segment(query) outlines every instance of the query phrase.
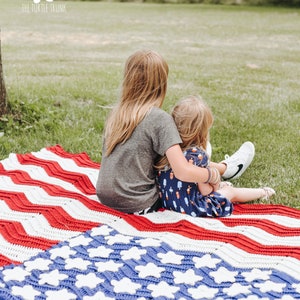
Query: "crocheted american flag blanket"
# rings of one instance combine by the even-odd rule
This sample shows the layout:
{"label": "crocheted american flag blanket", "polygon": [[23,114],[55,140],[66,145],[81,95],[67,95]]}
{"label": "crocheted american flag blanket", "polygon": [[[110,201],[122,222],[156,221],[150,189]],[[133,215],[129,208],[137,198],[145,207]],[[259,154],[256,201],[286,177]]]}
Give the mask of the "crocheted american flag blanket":
{"label": "crocheted american flag blanket", "polygon": [[291,299],[300,298],[300,210],[279,205],[259,204],[236,205],[232,216],[225,218],[196,218],[165,210],[142,216],[131,215],[118,212],[101,205],[95,195],[95,184],[100,164],[93,162],[86,153],[75,154],[69,153],[58,145],[27,154],[11,154],[0,163],[0,299],[85,299],[263,299]]}

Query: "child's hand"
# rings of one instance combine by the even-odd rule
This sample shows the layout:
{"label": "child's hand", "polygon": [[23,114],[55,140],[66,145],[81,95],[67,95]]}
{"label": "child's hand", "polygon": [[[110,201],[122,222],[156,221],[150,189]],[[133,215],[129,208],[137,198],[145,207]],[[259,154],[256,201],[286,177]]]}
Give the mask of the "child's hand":
{"label": "child's hand", "polygon": [[211,184],[212,189],[214,190],[212,191],[216,191],[220,189],[220,183],[218,183],[213,185]]}
{"label": "child's hand", "polygon": [[212,193],[214,190],[213,186],[207,183],[198,183],[198,188],[200,193],[204,196],[206,196]]}

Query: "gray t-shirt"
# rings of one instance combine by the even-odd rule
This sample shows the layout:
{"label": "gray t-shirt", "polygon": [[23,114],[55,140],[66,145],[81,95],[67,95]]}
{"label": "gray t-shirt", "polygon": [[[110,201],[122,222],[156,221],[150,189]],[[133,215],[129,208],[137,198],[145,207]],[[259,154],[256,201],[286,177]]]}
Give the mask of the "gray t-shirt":
{"label": "gray t-shirt", "polygon": [[155,182],[155,171],[153,166],[157,158],[164,155],[167,149],[174,145],[182,142],[172,117],[160,108],[154,107],[150,111],[136,128],[129,139],[123,144],[118,144],[113,151],[107,158],[105,155],[105,145],[103,148],[103,155],[96,187],[97,195],[101,203],[114,209],[128,213],[132,213],[137,212],[152,206],[158,200],[158,191]]}

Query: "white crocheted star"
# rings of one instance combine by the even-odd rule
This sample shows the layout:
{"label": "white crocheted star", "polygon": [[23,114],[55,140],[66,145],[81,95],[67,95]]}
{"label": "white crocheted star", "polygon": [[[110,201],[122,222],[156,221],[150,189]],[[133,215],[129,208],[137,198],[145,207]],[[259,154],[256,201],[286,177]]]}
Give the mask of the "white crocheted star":
{"label": "white crocheted star", "polygon": [[108,258],[109,256],[113,251],[113,249],[108,248],[104,246],[100,246],[96,248],[91,248],[87,250],[89,254],[89,257],[93,258],[95,257]]}
{"label": "white crocheted star", "polygon": [[240,294],[245,295],[245,294],[249,294],[252,292],[249,290],[251,287],[249,284],[248,286],[242,285],[239,283],[234,283],[228,288],[224,288],[223,291],[225,294],[231,297],[234,297]]}
{"label": "white crocheted star", "polygon": [[85,260],[81,258],[70,258],[66,259],[65,269],[68,270],[76,268],[82,270],[86,270],[87,268],[91,263],[90,261]]}
{"label": "white crocheted star", "polygon": [[152,276],[158,278],[160,277],[161,272],[165,271],[165,268],[159,267],[155,265],[156,264],[150,262],[150,263],[147,264],[143,266],[136,266],[135,268],[139,273],[139,277],[141,278],[145,278],[149,276]]}
{"label": "white crocheted star", "polygon": [[57,258],[58,257],[64,258],[64,259],[68,258],[76,253],[77,252],[73,250],[68,246],[62,246],[64,247],[54,248],[49,251],[51,255],[50,258],[53,260]]}
{"label": "white crocheted star", "polygon": [[41,274],[39,277],[40,278],[39,283],[40,285],[47,284],[55,286],[58,286],[61,280],[68,278],[69,277],[65,274],[60,273],[58,270],[53,270],[53,271],[46,273]]}
{"label": "white crocheted star", "polygon": [[272,273],[273,272],[269,270],[263,271],[259,269],[255,268],[248,272],[242,272],[241,275],[244,276],[245,280],[249,282],[251,282],[257,279],[268,280],[269,280],[270,276]]}
{"label": "white crocheted star", "polygon": [[173,299],[177,298],[173,295],[181,288],[170,285],[167,283],[163,281],[162,281],[158,284],[151,284],[146,287],[153,292],[150,294],[155,298],[161,297],[165,297],[168,299]]}
{"label": "white crocheted star", "polygon": [[274,291],[275,292],[281,293],[286,286],[286,284],[284,283],[278,283],[271,281],[266,281],[262,283],[255,283],[254,286],[260,289],[262,293],[270,292]]}
{"label": "white crocheted star", "polygon": [[220,267],[217,271],[213,271],[208,274],[213,277],[214,277],[214,281],[218,284],[222,283],[223,282],[235,282],[235,276],[239,273],[236,271],[230,271],[224,267]]}
{"label": "white crocheted star", "polygon": [[75,294],[71,293],[65,288],[57,291],[48,291],[45,293],[47,297],[45,298],[48,300],[56,300],[60,299],[69,300],[76,300],[77,298],[77,296]]}
{"label": "white crocheted star", "polygon": [[176,254],[176,253],[172,251],[168,251],[167,253],[160,253],[157,255],[161,260],[162,263],[166,264],[170,263],[171,264],[175,264],[180,265],[182,260],[184,257],[184,256]]}
{"label": "white crocheted star", "polygon": [[17,286],[13,286],[12,289],[12,294],[18,296],[22,296],[23,299],[30,300],[34,300],[37,295],[38,297],[41,293],[33,288],[31,285],[26,285],[22,287]]}
{"label": "white crocheted star", "polygon": [[30,273],[22,268],[23,267],[16,267],[12,269],[7,269],[3,271],[4,279],[4,281],[16,280],[17,281],[22,281],[24,280],[26,276],[30,275]]}
{"label": "white crocheted star", "polygon": [[123,293],[136,294],[137,288],[138,290],[141,286],[142,285],[133,282],[128,278],[122,278],[120,281],[114,280],[111,281],[111,283],[114,287],[114,291],[117,293]]}
{"label": "white crocheted star", "polygon": [[104,279],[97,277],[95,273],[90,273],[86,275],[85,274],[81,274],[76,276],[76,281],[75,285],[80,288],[86,286],[92,289],[96,287],[99,284],[104,282]]}
{"label": "white crocheted star", "polygon": [[132,239],[132,237],[130,236],[126,236],[121,234],[117,234],[113,236],[106,236],[105,239],[107,240],[107,244],[110,245],[117,244],[115,243],[120,243],[129,244]]}
{"label": "white crocheted star", "polygon": [[209,287],[205,285],[201,285],[196,288],[190,288],[188,289],[188,293],[192,295],[192,299],[196,299],[199,298],[199,295],[205,295],[205,298],[208,299],[214,299],[216,294],[218,293],[218,289],[216,288]]}
{"label": "white crocheted star", "polygon": [[200,257],[194,257],[193,260],[195,263],[195,267],[198,268],[206,267],[211,268],[216,268],[216,265],[222,260],[215,258],[214,258],[210,255],[209,254],[205,254],[205,255],[199,258]]}
{"label": "white crocheted star", "polygon": [[195,285],[195,283],[202,280],[204,278],[201,276],[197,275],[193,269],[189,269],[185,272],[175,271],[173,272],[174,278],[174,282],[177,284],[184,284]]}
{"label": "white crocheted star", "polygon": [[127,250],[123,250],[120,252],[120,256],[121,254],[123,260],[136,259],[136,260],[140,259],[141,256],[147,253],[148,252],[144,249],[139,249],[135,246]]}
{"label": "white crocheted star", "polygon": [[48,259],[38,258],[36,259],[31,261],[27,261],[24,263],[25,269],[26,271],[30,272],[35,269],[43,271],[48,271],[49,269],[49,265],[52,264],[52,261]]}

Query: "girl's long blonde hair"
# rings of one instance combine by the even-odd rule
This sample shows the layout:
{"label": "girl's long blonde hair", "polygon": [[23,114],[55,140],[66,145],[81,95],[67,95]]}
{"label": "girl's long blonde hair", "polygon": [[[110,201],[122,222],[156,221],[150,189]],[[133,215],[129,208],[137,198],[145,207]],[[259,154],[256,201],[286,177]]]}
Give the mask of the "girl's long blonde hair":
{"label": "girl's long blonde hair", "polygon": [[123,143],[129,139],[137,125],[140,123],[153,106],[161,107],[167,91],[168,66],[165,60],[156,52],[149,50],[140,50],[129,57],[126,62],[125,67],[120,100],[118,104],[112,112],[107,121],[106,125],[105,134],[106,156],[110,155],[118,143]]}
{"label": "girl's long blonde hair", "polygon": [[[183,151],[192,146],[197,146],[202,148],[206,151],[206,147],[209,137],[209,131],[213,123],[213,116],[211,111],[209,107],[200,97],[194,96],[190,96],[178,102],[172,110],[171,114],[174,120],[182,140],[181,147]],[[156,169],[162,169],[168,165],[168,161],[165,155],[160,160],[156,165]]]}

